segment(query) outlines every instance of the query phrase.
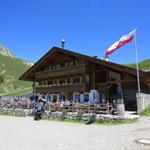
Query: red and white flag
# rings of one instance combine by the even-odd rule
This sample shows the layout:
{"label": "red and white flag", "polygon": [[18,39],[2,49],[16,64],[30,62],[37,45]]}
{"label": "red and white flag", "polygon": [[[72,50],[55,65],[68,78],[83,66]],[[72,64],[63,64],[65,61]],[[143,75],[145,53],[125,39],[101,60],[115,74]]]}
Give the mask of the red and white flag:
{"label": "red and white flag", "polygon": [[134,30],[130,32],[130,33],[125,35],[121,37],[119,41],[116,42],[108,48],[105,54],[105,57],[107,57],[111,54],[117,49],[122,47],[123,46],[127,44],[133,40],[135,35],[136,29],[134,29]]}

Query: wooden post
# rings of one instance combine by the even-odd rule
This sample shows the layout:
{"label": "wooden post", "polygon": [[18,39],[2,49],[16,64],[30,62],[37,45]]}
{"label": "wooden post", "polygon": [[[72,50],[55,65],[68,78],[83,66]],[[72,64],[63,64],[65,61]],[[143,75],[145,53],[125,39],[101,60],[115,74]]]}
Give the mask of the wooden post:
{"label": "wooden post", "polygon": [[70,83],[73,84],[73,77],[70,77]]}
{"label": "wooden post", "polygon": [[69,83],[67,82],[67,78],[65,78],[65,84]]}
{"label": "wooden post", "polygon": [[93,65],[92,70],[92,88],[95,89],[96,89],[96,86],[95,83],[96,85],[95,81],[96,83],[95,76],[95,65]]}
{"label": "wooden post", "polygon": [[33,95],[35,92],[35,79],[33,82],[32,88],[33,86]]}
{"label": "wooden post", "polygon": [[80,83],[82,83],[82,76],[80,76]]}
{"label": "wooden post", "polygon": [[106,90],[106,98],[108,101],[109,97],[109,86],[108,88],[109,84],[108,86],[109,76],[109,71],[106,71],[106,84],[107,82],[106,87],[107,85]]}

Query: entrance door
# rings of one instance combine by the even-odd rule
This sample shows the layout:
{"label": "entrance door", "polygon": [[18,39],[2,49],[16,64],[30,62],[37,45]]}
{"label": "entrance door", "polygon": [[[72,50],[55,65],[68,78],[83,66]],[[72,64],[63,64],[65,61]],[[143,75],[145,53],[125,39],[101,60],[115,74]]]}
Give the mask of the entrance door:
{"label": "entrance door", "polygon": [[59,94],[52,94],[52,102],[56,102],[59,98]]}
{"label": "entrance door", "polygon": [[85,93],[83,94],[84,96],[84,102],[89,102],[89,93]]}
{"label": "entrance door", "polygon": [[74,94],[74,98],[73,98],[75,102],[81,102],[82,101],[81,97],[81,93],[75,92]]}
{"label": "entrance door", "polygon": [[111,102],[116,99],[117,99],[118,89],[118,85],[114,83],[115,84],[111,84],[113,85],[109,88],[109,101]]}
{"label": "entrance door", "polygon": [[60,99],[61,101],[65,101],[66,97],[65,99],[65,94],[63,93],[60,94]]}

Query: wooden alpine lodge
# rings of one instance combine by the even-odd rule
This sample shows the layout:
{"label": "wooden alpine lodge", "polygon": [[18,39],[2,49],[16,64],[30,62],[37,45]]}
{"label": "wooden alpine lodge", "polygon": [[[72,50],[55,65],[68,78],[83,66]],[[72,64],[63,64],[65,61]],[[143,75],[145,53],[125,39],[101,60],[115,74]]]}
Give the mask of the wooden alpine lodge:
{"label": "wooden alpine lodge", "polygon": [[[82,103],[86,103],[90,102],[96,103],[100,103],[104,100],[111,102],[117,99],[120,95],[121,90],[121,95],[124,100],[126,110],[136,110],[137,78],[136,70],[122,65],[103,60],[99,59],[96,57],[92,57],[81,54],[71,51],[56,47],[54,47],[49,51],[38,61],[20,77],[20,80],[30,81],[33,82],[33,93],[37,93],[46,96],[50,101],[54,102],[58,99],[63,100],[70,100]],[[150,93],[150,78],[149,74],[143,71],[139,71],[140,76],[141,92],[146,93]]]}

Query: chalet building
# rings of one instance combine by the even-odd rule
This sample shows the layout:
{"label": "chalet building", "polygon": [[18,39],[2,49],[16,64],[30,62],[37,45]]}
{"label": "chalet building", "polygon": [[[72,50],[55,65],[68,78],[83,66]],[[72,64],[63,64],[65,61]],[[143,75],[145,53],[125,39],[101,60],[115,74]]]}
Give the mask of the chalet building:
{"label": "chalet building", "polygon": [[[58,99],[65,100],[63,99],[73,100],[81,102],[90,102],[90,95],[93,91],[96,92],[95,95],[96,102],[99,103],[103,99],[107,100],[110,102],[118,97],[119,92],[122,91],[122,95],[127,109],[129,109],[131,106],[135,108],[136,106],[137,79],[136,70],[119,64],[114,63],[99,59],[96,57],[92,57],[81,54],[71,51],[56,47],[54,47],[48,52],[28,70],[20,77],[20,80],[31,81],[33,82],[33,92],[42,94],[47,96],[50,100],[54,102]],[[140,76],[141,92],[146,93],[150,93],[150,76],[147,72],[140,71]]]}

